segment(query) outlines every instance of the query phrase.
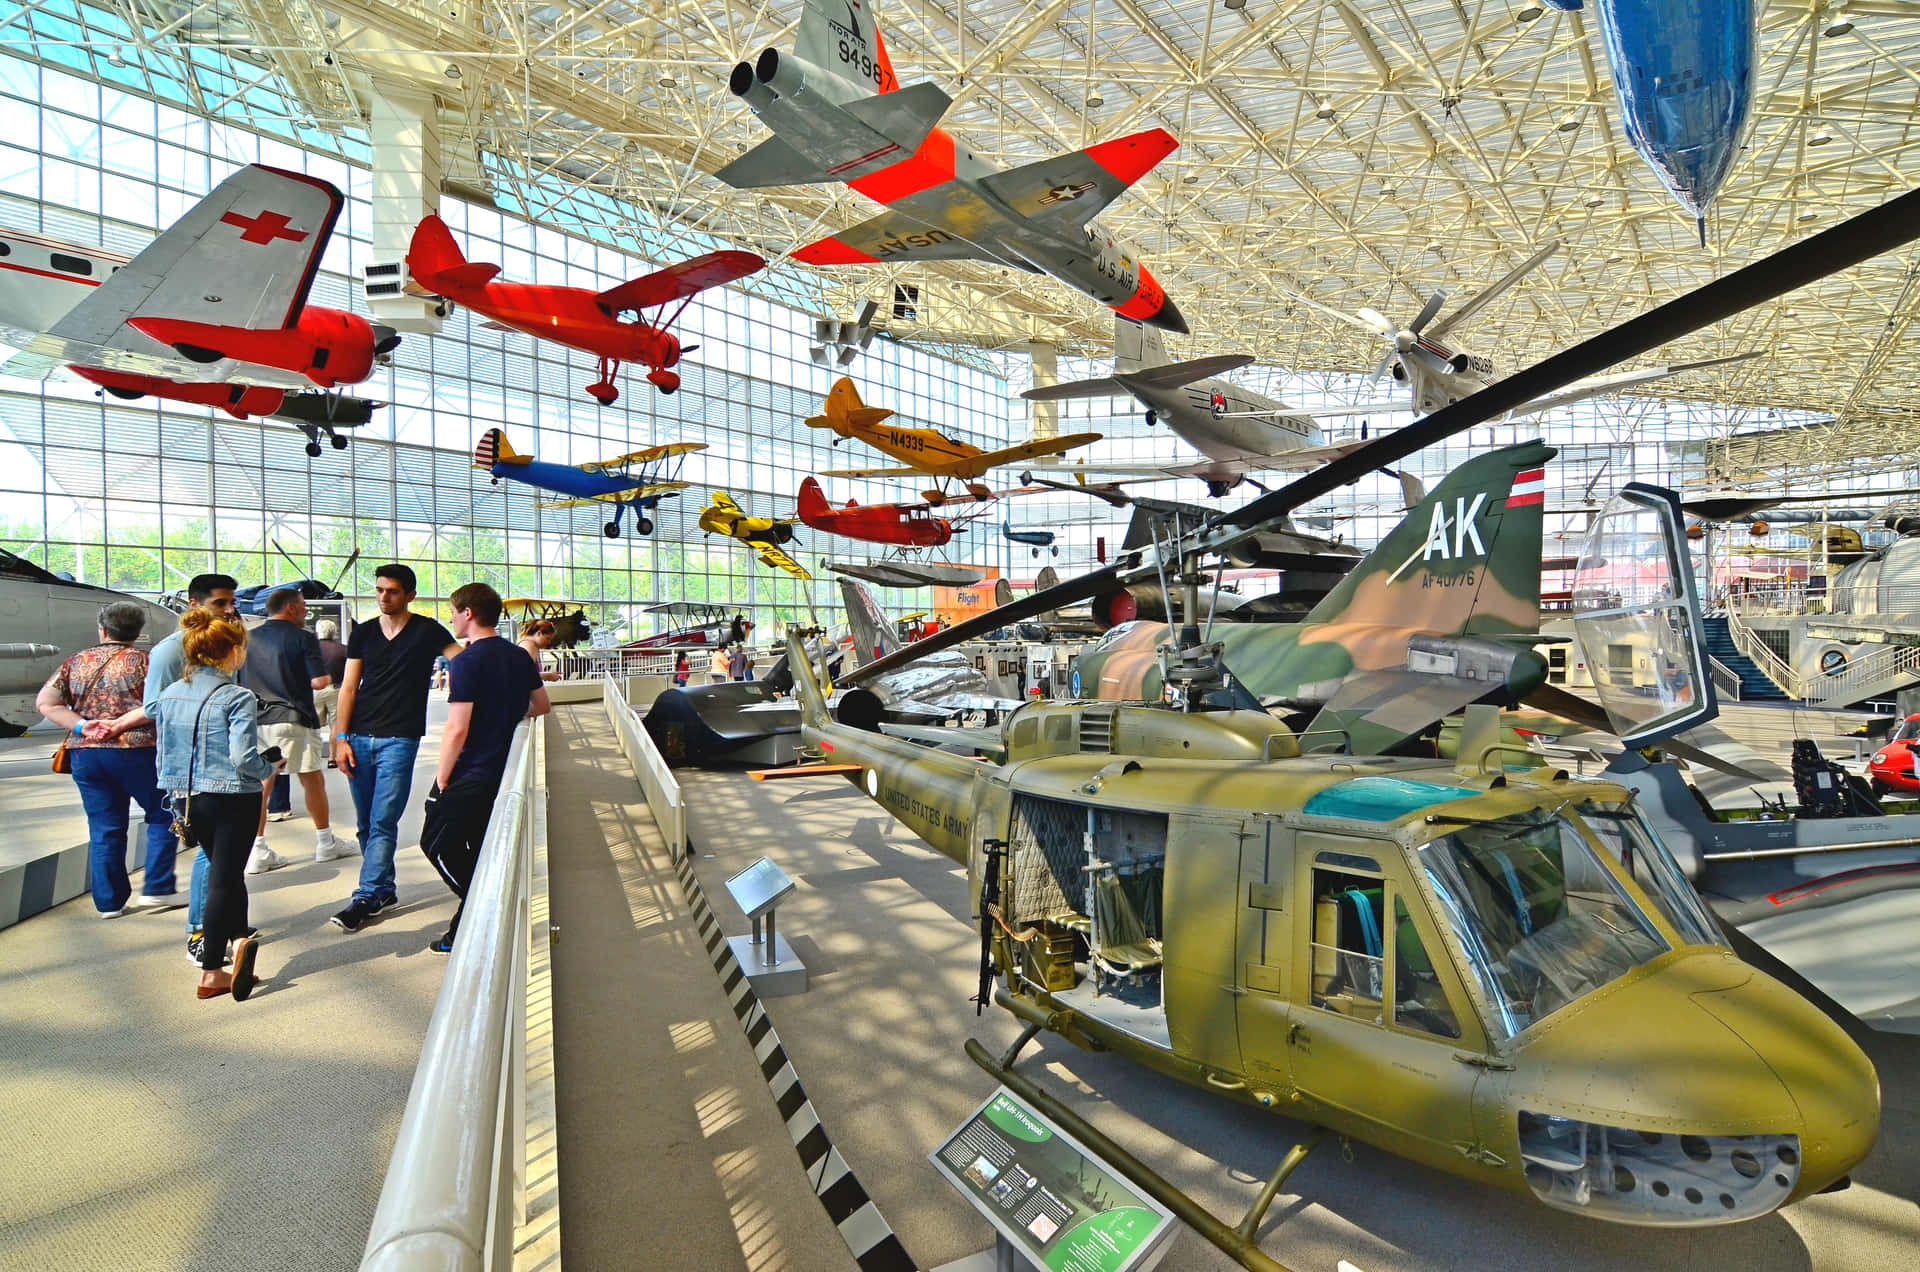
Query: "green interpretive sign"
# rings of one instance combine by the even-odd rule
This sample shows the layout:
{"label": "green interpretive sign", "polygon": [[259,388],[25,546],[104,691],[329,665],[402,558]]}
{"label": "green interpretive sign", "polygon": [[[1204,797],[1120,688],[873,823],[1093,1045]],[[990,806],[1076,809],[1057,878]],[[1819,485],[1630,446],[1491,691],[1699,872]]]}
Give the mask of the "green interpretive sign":
{"label": "green interpretive sign", "polygon": [[1176,1229],[1172,1214],[1020,1098],[1001,1087],[929,1157],[932,1163],[1034,1267],[1056,1272],[1145,1272],[1158,1262]]}

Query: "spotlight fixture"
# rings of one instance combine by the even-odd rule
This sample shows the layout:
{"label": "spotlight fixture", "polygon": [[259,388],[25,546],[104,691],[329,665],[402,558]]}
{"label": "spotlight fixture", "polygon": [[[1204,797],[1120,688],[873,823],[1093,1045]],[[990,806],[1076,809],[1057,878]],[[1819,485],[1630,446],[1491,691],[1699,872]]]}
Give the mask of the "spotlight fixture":
{"label": "spotlight fixture", "polygon": [[1104,106],[1104,99],[1098,90],[1093,90],[1086,95],[1085,102],[1086,107],[1090,109],[1096,109]]}
{"label": "spotlight fixture", "polygon": [[109,65],[117,68],[126,66],[122,46],[117,44],[112,47],[107,59]]}
{"label": "spotlight fixture", "polygon": [[1823,146],[1833,141],[1834,135],[1830,127],[1823,124],[1808,139],[1807,144],[1811,146]]}
{"label": "spotlight fixture", "polygon": [[671,90],[676,86],[676,82],[671,74],[664,74],[659,77],[657,83],[658,87],[663,90]]}
{"label": "spotlight fixture", "polygon": [[1598,208],[1604,205],[1606,197],[1598,193],[1588,195],[1583,201],[1585,207],[1592,208]]}
{"label": "spotlight fixture", "polygon": [[1846,34],[1852,31],[1855,25],[1851,14],[1843,9],[1833,15],[1831,20],[1824,30],[1823,35],[1830,38]]}
{"label": "spotlight fixture", "polygon": [[446,78],[453,80],[458,80],[462,78],[462,72],[458,65],[449,62],[445,67],[443,72]]}
{"label": "spotlight fixture", "polygon": [[1807,208],[1799,213],[1796,220],[1801,223],[1806,223],[1817,219],[1822,215],[1818,210],[1811,208]]}
{"label": "spotlight fixture", "polygon": [[1246,5],[1246,0],[1223,0],[1224,7],[1233,11],[1241,11],[1245,9]]}
{"label": "spotlight fixture", "polygon": [[1331,104],[1322,102],[1318,107],[1315,113],[1318,119],[1331,122],[1336,118],[1336,112]]}
{"label": "spotlight fixture", "polygon": [[1559,122],[1556,127],[1557,131],[1564,133],[1572,132],[1578,129],[1580,125],[1580,118],[1577,111],[1569,111]]}
{"label": "spotlight fixture", "polygon": [[1379,192],[1382,197],[1392,197],[1396,191],[1396,187],[1391,183],[1383,183],[1380,187]]}
{"label": "spotlight fixture", "polygon": [[1191,186],[1199,184],[1200,179],[1197,175],[1189,174],[1183,178],[1183,185]]}
{"label": "spotlight fixture", "polygon": [[1516,21],[1523,23],[1530,23],[1541,17],[1544,11],[1541,5],[1534,3],[1530,2],[1524,5],[1515,14]]}

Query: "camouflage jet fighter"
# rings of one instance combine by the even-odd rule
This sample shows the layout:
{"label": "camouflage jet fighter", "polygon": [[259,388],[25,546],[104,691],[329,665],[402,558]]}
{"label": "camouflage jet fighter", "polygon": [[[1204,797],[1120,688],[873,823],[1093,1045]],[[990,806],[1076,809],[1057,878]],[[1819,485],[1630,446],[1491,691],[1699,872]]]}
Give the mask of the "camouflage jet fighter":
{"label": "camouflage jet fighter", "polygon": [[793,54],[767,49],[753,63],[741,62],[733,69],[728,85],[775,134],[715,174],[737,190],[841,182],[889,208],[877,217],[792,253],[792,258],[815,266],[977,260],[1048,274],[1130,318],[1182,334],[1189,330],[1181,313],[1133,250],[1091,224],[1091,219],[1168,155],[1179,144],[1165,130],[1156,128],[1009,170],[996,172],[936,125],[952,102],[933,82],[899,86],[869,6],[856,0],[804,0]]}
{"label": "camouflage jet fighter", "polygon": [[[1000,1060],[970,1042],[974,1060],[1056,1117],[1060,1106],[1011,1065],[1042,1028],[1088,1049],[1111,1050],[1180,1080],[1324,1127],[1282,1161],[1238,1231],[1202,1211],[1181,1217],[1249,1266],[1264,1266],[1250,1240],[1275,1192],[1327,1131],[1577,1214],[1645,1226],[1704,1226],[1752,1219],[1837,1185],[1872,1149],[1880,1119],[1878,1078],[1862,1050],[1824,1012],[1737,957],[1623,787],[1505,763],[1493,713],[1470,718],[1457,763],[1373,754],[1325,723],[1299,734],[1215,677],[1188,670],[1182,704],[1033,703],[1002,727],[999,763],[982,763],[834,721],[803,654],[793,654],[804,739],[855,770],[848,779],[935,849],[968,867],[981,933],[981,992],[1028,1026]],[[1512,702],[1539,673],[1522,657],[1497,657],[1530,618],[1527,578],[1538,575],[1538,443],[1494,452],[1455,471],[1261,667],[1217,667],[1335,702],[1356,683],[1396,712],[1454,710],[1450,692],[1401,705],[1410,678],[1463,684],[1469,697]],[[1663,529],[1680,562],[1686,558],[1676,508]]]}

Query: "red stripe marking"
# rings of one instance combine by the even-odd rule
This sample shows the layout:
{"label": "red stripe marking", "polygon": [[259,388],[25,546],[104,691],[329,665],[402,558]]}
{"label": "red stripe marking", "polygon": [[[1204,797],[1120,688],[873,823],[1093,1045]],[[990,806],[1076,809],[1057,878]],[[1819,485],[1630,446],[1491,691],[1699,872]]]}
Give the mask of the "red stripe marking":
{"label": "red stripe marking", "polygon": [[1516,494],[1507,499],[1505,507],[1516,507],[1542,504],[1544,500],[1544,491],[1539,491],[1527,494]]}
{"label": "red stripe marking", "polygon": [[1089,146],[1084,153],[1109,174],[1126,185],[1136,182],[1175,149],[1179,143],[1167,130],[1157,128]]}
{"label": "red stripe marking", "polygon": [[896,143],[889,144],[875,149],[855,158],[827,168],[829,175],[838,176],[845,171],[859,166],[885,155],[899,151],[901,147]]}
{"label": "red stripe marking", "polygon": [[829,238],[791,252],[792,259],[812,265],[878,264],[879,258],[851,246],[836,238]]}
{"label": "red stripe marking", "polygon": [[955,176],[955,144],[952,137],[939,128],[933,128],[912,156],[866,176],[849,181],[849,187],[880,203],[888,205],[949,180]]}
{"label": "red stripe marking", "polygon": [[1544,468],[1538,468],[1521,472],[1515,478],[1517,484],[1523,484],[1533,481],[1544,481]]}
{"label": "red stripe marking", "polygon": [[81,285],[96,287],[103,281],[60,272],[42,270],[15,264],[0,262],[0,269],[4,269]]}

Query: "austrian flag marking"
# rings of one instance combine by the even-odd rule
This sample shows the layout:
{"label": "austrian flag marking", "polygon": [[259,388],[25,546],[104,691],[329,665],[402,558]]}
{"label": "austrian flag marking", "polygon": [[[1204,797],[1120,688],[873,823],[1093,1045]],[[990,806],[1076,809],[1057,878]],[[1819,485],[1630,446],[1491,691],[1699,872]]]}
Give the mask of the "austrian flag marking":
{"label": "austrian flag marking", "polygon": [[1505,506],[1509,508],[1542,504],[1544,500],[1545,481],[1543,468],[1521,471],[1516,477]]}

